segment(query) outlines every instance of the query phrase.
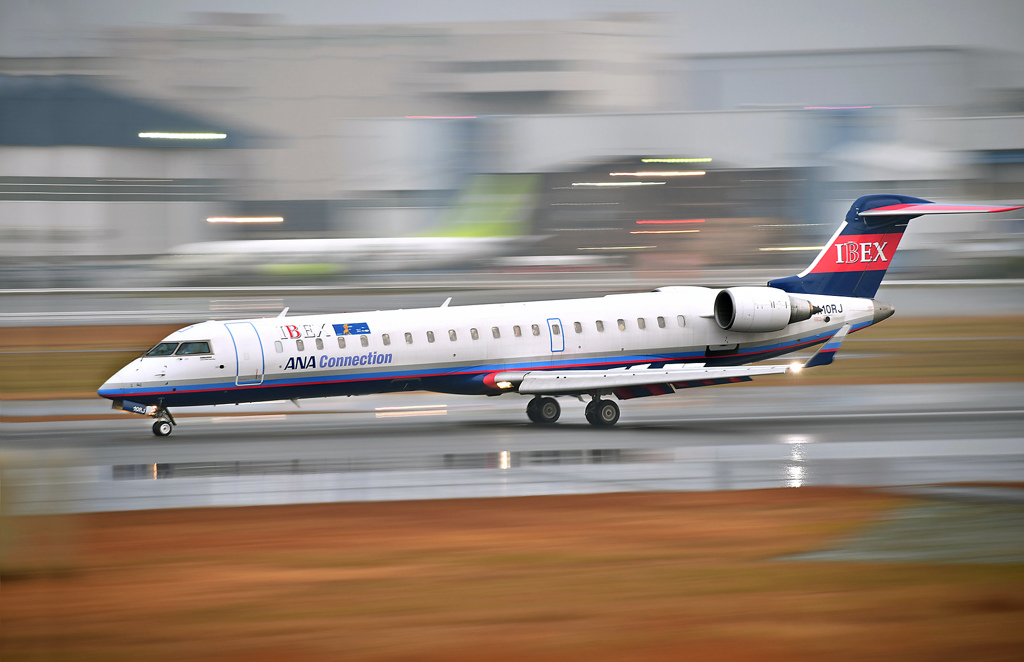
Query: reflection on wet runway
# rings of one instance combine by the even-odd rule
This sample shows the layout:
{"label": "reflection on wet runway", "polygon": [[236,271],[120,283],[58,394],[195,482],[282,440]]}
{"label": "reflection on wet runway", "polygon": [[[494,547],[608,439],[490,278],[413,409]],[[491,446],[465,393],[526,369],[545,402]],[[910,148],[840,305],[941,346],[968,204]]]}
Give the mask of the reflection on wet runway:
{"label": "reflection on wet runway", "polygon": [[[300,415],[289,402],[229,409],[250,412],[249,416],[224,416],[224,408],[206,408],[199,417],[183,419],[175,435],[164,440],[149,436],[145,419],[57,421],[7,424],[1,465],[6,513],[79,512],[189,507],[574,494],[637,491],[691,491],[796,488],[807,486],[900,486],[951,483],[1003,483],[1024,481],[1024,385],[1015,383],[710,389],[687,398],[654,398],[630,406],[617,428],[596,430],[582,421],[582,403],[566,400],[561,422],[543,428],[524,422],[522,398],[481,400],[414,393],[305,403]],[[445,412],[425,418],[379,414]],[[18,404],[26,412],[36,405]]]}
{"label": "reflection on wet runway", "polygon": [[8,506],[18,512],[81,512],[215,506],[271,505],[301,503],[497,497],[642,491],[693,491],[792,488],[807,486],[875,486],[916,485],[952,482],[1014,482],[1024,475],[1024,444],[1018,439],[928,442],[853,442],[826,444],[767,444],[638,449],[563,449],[334,458],[326,460],[299,459],[268,461],[169,462],[119,464],[111,466],[53,466],[23,469]]}

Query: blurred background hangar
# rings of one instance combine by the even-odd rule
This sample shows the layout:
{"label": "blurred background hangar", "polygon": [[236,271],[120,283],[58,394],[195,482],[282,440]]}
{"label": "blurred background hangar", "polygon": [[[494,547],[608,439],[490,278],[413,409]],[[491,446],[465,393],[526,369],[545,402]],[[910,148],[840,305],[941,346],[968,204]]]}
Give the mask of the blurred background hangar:
{"label": "blurred background hangar", "polygon": [[[709,269],[768,266],[778,269],[805,266],[857,196],[886,190],[937,200],[1024,201],[1024,10],[1014,2],[868,2],[856,11],[794,0],[775,4],[727,2],[716,8],[690,2],[568,2],[557,12],[528,1],[519,12],[457,2],[428,13],[417,2],[356,9],[356,3],[303,3],[284,14],[263,12],[266,2],[207,3],[232,11],[193,11],[198,3],[163,3],[149,15],[145,3],[10,2],[0,7],[0,272],[7,287],[177,283],[211,276],[234,263],[243,282],[344,279],[362,274],[407,270],[409,265],[491,271],[627,270],[704,277]],[[908,234],[899,265],[905,273],[924,276],[1021,276],[1023,222],[1010,218],[934,220]],[[422,250],[439,250],[453,259],[418,263],[395,256],[416,246],[348,243],[349,252],[327,241],[356,238],[424,238]],[[428,237],[510,239],[501,251],[467,252],[445,245],[428,249]]]}

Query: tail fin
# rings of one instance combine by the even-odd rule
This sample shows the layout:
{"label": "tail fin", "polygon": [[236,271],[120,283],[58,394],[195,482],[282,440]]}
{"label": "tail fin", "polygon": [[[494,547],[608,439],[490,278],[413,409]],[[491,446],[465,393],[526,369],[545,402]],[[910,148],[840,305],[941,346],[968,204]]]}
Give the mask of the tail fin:
{"label": "tail fin", "polygon": [[1009,211],[1022,208],[1018,206],[962,205],[946,205],[908,196],[892,194],[874,194],[861,197],[854,202],[840,227],[807,269],[797,275],[769,281],[768,285],[795,294],[821,294],[865,298],[874,298],[909,221],[918,216],[928,214],[973,213]]}

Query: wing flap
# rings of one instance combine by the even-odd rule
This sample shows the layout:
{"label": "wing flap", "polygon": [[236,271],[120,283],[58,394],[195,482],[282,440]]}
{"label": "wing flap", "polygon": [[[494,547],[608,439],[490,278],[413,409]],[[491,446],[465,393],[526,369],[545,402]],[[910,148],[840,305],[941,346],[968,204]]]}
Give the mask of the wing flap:
{"label": "wing flap", "polygon": [[[621,391],[624,395],[629,392],[631,397],[661,394],[653,391],[672,392],[672,387],[683,388],[746,380],[755,376],[786,373],[792,369],[787,365],[773,365],[708,368],[701,363],[684,367],[652,368],[646,366],[600,371],[588,370],[534,371],[522,374],[518,392],[528,394],[570,394],[590,392],[612,393],[620,389],[636,389]],[[500,381],[503,377],[499,375],[495,378]]]}

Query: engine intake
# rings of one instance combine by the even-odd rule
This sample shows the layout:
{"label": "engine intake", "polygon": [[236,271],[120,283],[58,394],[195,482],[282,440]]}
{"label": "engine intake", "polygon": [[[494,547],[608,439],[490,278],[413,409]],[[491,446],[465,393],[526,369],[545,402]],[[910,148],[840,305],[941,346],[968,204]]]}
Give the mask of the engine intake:
{"label": "engine intake", "polygon": [[808,301],[791,296],[783,290],[767,287],[735,287],[720,291],[715,300],[714,309],[714,318],[721,329],[739,332],[769,332],[782,330],[789,324],[809,319],[815,312],[820,312],[820,308],[814,306]]}

